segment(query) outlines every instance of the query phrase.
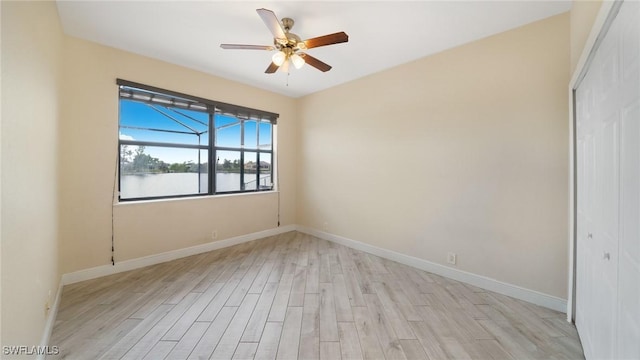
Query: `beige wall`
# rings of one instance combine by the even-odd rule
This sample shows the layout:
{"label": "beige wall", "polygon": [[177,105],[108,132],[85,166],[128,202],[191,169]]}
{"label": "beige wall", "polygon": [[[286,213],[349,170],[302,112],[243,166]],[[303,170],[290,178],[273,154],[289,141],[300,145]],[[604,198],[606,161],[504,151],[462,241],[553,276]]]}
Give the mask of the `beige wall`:
{"label": "beige wall", "polygon": [[[295,209],[295,100],[279,95],[181,67],[67,36],[65,43],[65,71],[63,121],[60,127],[61,139],[60,157],[61,161],[61,270],[66,273],[110,263],[112,197],[117,157],[118,109],[116,78],[120,78],[201,97],[278,113],[278,134],[281,225],[295,224],[296,220]],[[215,197],[115,205],[114,212],[116,261],[140,257],[210,242],[212,230],[218,230],[218,240],[277,227],[278,193]]]}
{"label": "beige wall", "polygon": [[602,0],[573,0],[572,7],[570,14],[570,54],[571,58],[570,67],[571,74],[575,70],[578,61],[581,55],[587,39],[589,35],[594,22],[602,4]]}
{"label": "beige wall", "polygon": [[569,15],[566,13],[379,73],[303,98],[299,104],[299,145],[298,200],[299,222],[304,225],[445,265],[448,251],[458,253],[458,269],[482,275],[566,299],[567,259],[567,94],[569,55]]}
{"label": "beige wall", "polygon": [[58,154],[59,94],[61,55],[63,36],[59,23],[55,3],[11,2],[2,1],[2,128],[1,132],[2,178],[2,280],[2,345],[36,345],[40,343],[46,319],[45,303],[49,300],[49,290],[54,297],[59,283],[57,229],[58,225],[57,192],[58,174],[56,166]]}

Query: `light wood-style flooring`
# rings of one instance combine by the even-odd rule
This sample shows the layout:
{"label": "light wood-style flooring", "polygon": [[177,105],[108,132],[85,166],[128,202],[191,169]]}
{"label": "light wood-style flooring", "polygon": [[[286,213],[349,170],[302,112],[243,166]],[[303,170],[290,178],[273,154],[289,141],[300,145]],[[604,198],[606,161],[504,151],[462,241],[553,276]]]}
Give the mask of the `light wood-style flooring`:
{"label": "light wood-style flooring", "polygon": [[65,286],[50,344],[59,346],[61,353],[51,359],[369,359],[583,359],[583,352],[574,326],[566,322],[563,314],[422,271],[298,232],[291,232],[240,245],[106,277]]}

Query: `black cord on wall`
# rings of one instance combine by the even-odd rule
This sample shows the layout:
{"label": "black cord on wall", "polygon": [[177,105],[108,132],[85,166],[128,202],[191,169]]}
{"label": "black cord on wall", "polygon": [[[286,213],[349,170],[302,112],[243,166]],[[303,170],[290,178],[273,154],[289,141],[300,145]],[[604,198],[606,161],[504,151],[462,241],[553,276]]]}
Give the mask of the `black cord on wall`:
{"label": "black cord on wall", "polygon": [[118,164],[120,156],[119,149],[116,154],[116,158],[114,175],[114,179],[112,191],[111,217],[111,258],[112,266],[116,265],[115,264],[115,257],[114,236],[115,231],[114,218],[114,213],[115,197],[116,187],[118,175]]}
{"label": "black cord on wall", "polygon": [[277,227],[280,227],[280,207],[281,209],[280,200],[281,196],[280,181],[279,170],[280,166],[279,159],[279,152],[276,148],[275,150],[276,156],[276,181],[277,189],[278,195],[277,193],[278,198],[277,213]]}

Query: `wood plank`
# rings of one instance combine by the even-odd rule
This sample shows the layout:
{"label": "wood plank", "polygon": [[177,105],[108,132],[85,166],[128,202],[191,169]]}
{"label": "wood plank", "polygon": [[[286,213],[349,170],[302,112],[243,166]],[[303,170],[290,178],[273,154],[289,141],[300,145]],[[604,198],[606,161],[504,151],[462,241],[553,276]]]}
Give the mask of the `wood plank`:
{"label": "wood plank", "polygon": [[517,359],[537,359],[544,358],[544,355],[539,352],[535,344],[533,344],[530,340],[523,336],[514,328],[505,324],[500,325],[492,320],[479,320],[480,324],[492,334],[493,334],[507,352]]}
{"label": "wood plank", "polygon": [[212,359],[227,359],[232,358],[238,344],[259,298],[259,294],[247,294],[238,309],[219,342],[211,358]]}
{"label": "wood plank", "polygon": [[269,283],[264,287],[264,291],[260,295],[257,303],[241,339],[242,342],[259,342],[263,332],[276,292],[278,285],[277,283]]}
{"label": "wood plank", "polygon": [[278,286],[277,292],[276,292],[268,318],[268,321],[284,321],[293,282],[293,274],[283,274]]}
{"label": "wood plank", "polygon": [[288,306],[297,307],[302,307],[304,303],[305,287],[307,278],[306,267],[298,265],[296,268],[295,273],[293,280],[291,291],[289,298]]}
{"label": "wood plank", "polygon": [[158,341],[154,346],[142,359],[145,360],[150,360],[165,359],[168,354],[169,354],[176,344],[176,342],[172,341]]}
{"label": "wood plank", "polygon": [[429,359],[428,355],[426,354],[424,349],[419,341],[420,340],[410,340],[404,339],[399,341],[408,359]]}
{"label": "wood plank", "polygon": [[230,295],[232,294],[239,282],[240,281],[230,281],[225,283],[221,290],[219,291],[209,303],[206,308],[202,311],[196,321],[206,321],[210,322],[214,320],[218,314],[222,309],[227,301]]}
{"label": "wood plank", "polygon": [[345,321],[353,321],[353,317],[351,309],[351,305],[349,296],[347,292],[346,286],[343,274],[336,274],[332,276],[334,300],[335,309],[336,313],[336,318],[338,322]]}
{"label": "wood plank", "polygon": [[499,294],[491,294],[487,297],[497,300],[493,305],[508,318],[512,318],[517,317],[522,326],[532,333],[540,333],[552,337],[564,336],[564,334],[556,329],[555,327],[551,326],[542,319],[532,312],[519,301],[515,299]]}
{"label": "wood plank", "polygon": [[[373,275],[366,259],[362,253],[356,250],[343,247],[342,253],[340,259],[343,264],[343,271],[347,271],[353,275],[351,278],[355,281],[361,293],[373,293],[373,285],[374,279],[378,279],[379,277]],[[362,303],[354,303],[354,306],[361,306]]]}
{"label": "wood plank", "polygon": [[307,277],[305,287],[305,293],[318,293],[318,289],[320,277],[320,255],[318,249],[318,241],[313,238],[309,238],[310,244],[308,248],[309,253],[307,271]]}
{"label": "wood plank", "polygon": [[235,360],[253,360],[256,354],[258,343],[252,342],[250,343],[242,342],[238,344],[238,345],[232,359]]}
{"label": "wood plank", "polygon": [[415,335],[412,330],[409,324],[396,305],[391,299],[382,283],[373,284],[377,294],[373,295],[378,298],[381,305],[390,323],[399,339],[416,339]]}
{"label": "wood plank", "polygon": [[354,322],[338,322],[338,330],[340,342],[341,352],[342,359],[363,359],[363,355],[361,349],[358,334]]}
{"label": "wood plank", "polygon": [[[393,302],[407,321],[421,321],[422,319],[417,310],[407,296],[401,283],[401,281],[399,281],[392,276],[386,275],[383,276],[384,282],[378,283],[384,291],[377,295],[387,297],[389,302]],[[421,299],[424,301],[422,297],[416,294]]]}
{"label": "wood plank", "polygon": [[329,243],[328,251],[329,257],[329,266],[331,274],[342,274],[343,270],[342,265],[339,259],[338,249],[343,246],[333,243]]}
{"label": "wood plank", "polygon": [[354,321],[358,334],[363,353],[363,357],[366,359],[382,359],[385,357],[373,327],[373,320],[371,319],[366,307],[354,307],[353,310]]}
{"label": "wood plank", "polygon": [[214,283],[205,291],[185,313],[172,327],[164,336],[162,340],[168,340],[179,341],[183,336],[191,327],[202,312],[208,305],[215,296],[222,288],[224,284],[222,283]]}
{"label": "wood plank", "polygon": [[319,304],[320,300],[318,294],[306,294],[305,296],[300,337],[300,347],[298,357],[301,359],[319,359],[320,325],[320,317]]}
{"label": "wood plank", "polygon": [[[59,356],[67,356],[64,358],[91,359],[97,359],[116,343],[130,332],[144,320],[137,319],[125,319],[113,327],[109,328],[97,338],[89,338],[77,340],[69,345],[51,341],[51,343],[60,345],[61,355]],[[86,340],[87,345],[84,344]]]}
{"label": "wood plank", "polygon": [[345,276],[348,292],[352,302],[352,306],[364,306],[364,301],[361,294],[369,293],[373,293],[373,286],[366,272],[364,277],[359,270],[355,260],[351,256],[353,249],[349,249],[343,246],[337,247],[339,260],[342,265],[343,272]]}
{"label": "wood plank", "polygon": [[465,349],[457,338],[444,338],[442,340],[445,351],[449,354],[447,358],[467,360],[471,360],[472,358]]}
{"label": "wood plank", "polygon": [[177,304],[173,306],[171,310],[146,333],[121,359],[128,360],[128,359],[135,360],[142,358],[154,346],[175,323],[182,315],[195,301],[201,294],[199,293],[191,293],[186,296]]}
{"label": "wood plank", "polygon": [[187,359],[190,354],[211,324],[207,322],[195,322],[188,330],[180,340],[172,349],[170,353],[165,358],[161,357],[156,357],[156,359],[175,360]]}
{"label": "wood plank", "polygon": [[320,283],[319,287],[320,295],[320,341],[323,342],[339,341],[336,314],[334,300],[333,288],[331,283]]}
{"label": "wood plank", "polygon": [[249,293],[261,293],[267,283],[270,274],[273,269],[280,251],[279,248],[275,248],[275,249],[271,251],[266,261],[260,269],[249,290]]}
{"label": "wood plank", "polygon": [[336,341],[326,342],[322,341],[324,342],[320,342],[320,360],[337,360],[342,358],[341,353],[340,342]]}
{"label": "wood plank", "polygon": [[283,324],[282,322],[267,322],[265,326],[264,331],[257,348],[255,358],[257,360],[271,360],[276,358],[279,342],[281,335]]}
{"label": "wood plank", "polygon": [[242,279],[234,290],[225,304],[225,306],[239,306],[243,300],[245,295],[248,293],[255,279],[263,265],[265,259],[258,258],[252,265],[245,274]]}
{"label": "wood plank", "polygon": [[104,360],[111,359],[121,359],[140,339],[146,335],[148,331],[156,325],[167,313],[173,309],[174,305],[159,305],[156,309],[138,324],[132,331],[128,332],[126,336],[122,338],[112,347],[99,358]]}
{"label": "wood plank", "polygon": [[375,294],[364,294],[365,299],[369,313],[369,317],[373,320],[372,326],[380,342],[385,358],[390,359],[407,359],[396,334],[388,319],[378,298]]}
{"label": "wood plank", "polygon": [[319,240],[319,255],[320,253],[319,262],[319,283],[331,283],[331,274],[330,257],[328,247],[328,241],[324,240]]}
{"label": "wood plank", "polygon": [[198,343],[187,359],[193,360],[200,359],[209,359],[218,344],[229,324],[233,318],[238,308],[234,307],[223,307],[218,314]]}
{"label": "wood plank", "polygon": [[[444,345],[441,343],[439,338],[432,329],[428,321],[421,321],[419,322],[411,322],[410,324],[418,340],[422,346],[426,353],[430,359],[446,359],[448,356],[444,349]],[[433,324],[432,326],[438,326]]]}
{"label": "wood plank", "polygon": [[497,340],[482,340],[478,342],[491,357],[492,359],[497,360],[502,360],[500,359],[509,360],[517,360],[510,355],[502,346]]}
{"label": "wood plank", "polygon": [[286,317],[284,322],[281,336],[282,340],[279,344],[276,359],[296,359],[299,351],[299,344],[303,311],[303,307],[288,307],[286,313]]}

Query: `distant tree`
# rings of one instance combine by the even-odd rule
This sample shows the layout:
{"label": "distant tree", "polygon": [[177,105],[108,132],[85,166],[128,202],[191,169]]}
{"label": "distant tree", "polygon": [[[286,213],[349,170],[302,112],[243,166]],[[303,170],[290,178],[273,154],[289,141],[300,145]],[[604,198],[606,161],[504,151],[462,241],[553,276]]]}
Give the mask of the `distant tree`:
{"label": "distant tree", "polygon": [[123,145],[120,152],[121,160],[122,163],[127,163],[131,161],[131,157],[133,153],[132,150],[130,150],[128,145]]}
{"label": "distant tree", "polygon": [[168,165],[157,158],[153,157],[149,154],[145,154],[145,146],[139,146],[133,151],[134,155],[131,164],[130,173],[153,173],[164,172],[168,171]]}

